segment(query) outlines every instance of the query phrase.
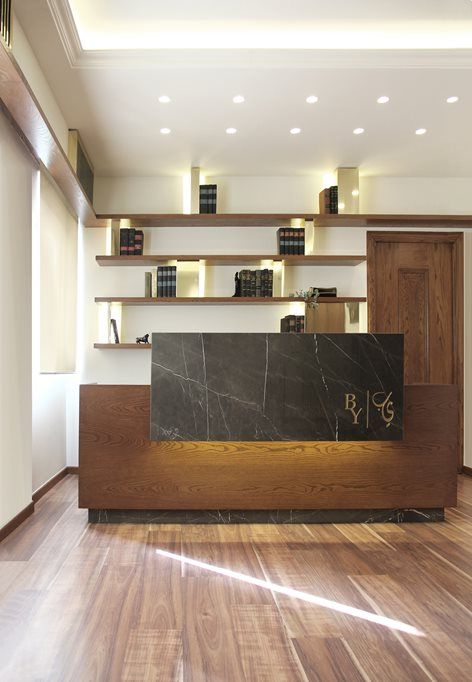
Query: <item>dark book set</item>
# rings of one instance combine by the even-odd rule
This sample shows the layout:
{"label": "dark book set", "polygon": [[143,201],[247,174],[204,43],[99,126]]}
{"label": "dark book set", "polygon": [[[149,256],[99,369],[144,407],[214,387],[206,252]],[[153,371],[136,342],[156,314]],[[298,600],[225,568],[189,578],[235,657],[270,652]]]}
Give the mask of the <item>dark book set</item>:
{"label": "dark book set", "polygon": [[305,232],[304,228],[293,228],[283,227],[278,229],[277,233],[278,247],[278,253],[282,255],[304,255],[305,251]]}
{"label": "dark book set", "polygon": [[144,234],[142,230],[138,230],[134,228],[124,228],[120,230],[120,256],[127,255],[143,255],[144,238]]}
{"label": "dark book set", "polygon": [[242,270],[235,275],[235,292],[234,297],[273,297],[273,270],[265,269],[261,270]]}
{"label": "dark book set", "polygon": [[319,214],[338,214],[338,186],[332,186],[321,191],[319,195]]}
{"label": "dark book set", "polygon": [[212,184],[210,185],[200,185],[199,190],[200,190],[199,199],[199,210],[200,214],[216,214],[217,198],[217,184]]}
{"label": "dark book set", "polygon": [[305,329],[305,315],[288,315],[281,319],[280,324],[280,332],[299,333],[304,333]]}
{"label": "dark book set", "polygon": [[163,297],[167,298],[176,297],[177,271],[177,266],[160,266],[145,274],[145,297],[148,298]]}

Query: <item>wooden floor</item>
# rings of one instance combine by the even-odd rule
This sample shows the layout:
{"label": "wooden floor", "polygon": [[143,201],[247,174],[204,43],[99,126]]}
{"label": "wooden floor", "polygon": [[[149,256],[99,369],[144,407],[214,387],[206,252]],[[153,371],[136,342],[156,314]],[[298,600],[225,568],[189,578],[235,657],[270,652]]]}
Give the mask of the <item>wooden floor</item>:
{"label": "wooden floor", "polygon": [[[86,512],[76,508],[76,477],[68,476],[37,503],[35,514],[0,544],[0,680],[30,681],[205,680],[228,682],[239,680],[277,682],[305,680],[390,681],[444,680],[457,682],[472,679],[472,478],[459,476],[459,507],[448,511],[446,523],[393,525],[237,526],[87,525]],[[260,580],[255,584],[181,561],[179,556],[202,561],[214,569],[225,568]],[[304,593],[286,595],[265,581]],[[370,622],[379,615],[398,622]],[[327,599],[328,603],[311,603],[318,598]],[[352,614],[345,612],[347,607],[359,609]]]}

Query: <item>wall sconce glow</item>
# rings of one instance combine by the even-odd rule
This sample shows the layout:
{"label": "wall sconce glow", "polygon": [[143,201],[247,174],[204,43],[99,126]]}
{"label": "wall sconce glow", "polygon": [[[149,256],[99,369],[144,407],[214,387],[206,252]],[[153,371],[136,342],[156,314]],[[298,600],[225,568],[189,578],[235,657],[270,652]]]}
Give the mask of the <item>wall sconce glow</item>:
{"label": "wall sconce glow", "polygon": [[415,132],[415,134],[419,136],[424,135],[427,131],[427,129],[423,128],[418,128]]}
{"label": "wall sconce glow", "polygon": [[459,100],[459,97],[457,96],[451,96],[446,99],[446,102],[450,104],[455,103]]}
{"label": "wall sconce glow", "polygon": [[289,130],[292,135],[296,135],[301,133],[301,129],[296,127]]}
{"label": "wall sconce glow", "polygon": [[343,202],[339,202],[338,205],[338,209],[340,210],[344,210],[345,208],[345,203]]}
{"label": "wall sconce glow", "polygon": [[191,177],[190,173],[185,173],[182,178],[182,210],[183,214],[191,214]]}
{"label": "wall sconce glow", "polygon": [[233,102],[237,104],[245,102],[245,100],[244,96],[240,95],[235,95],[237,96],[233,97]]}
{"label": "wall sconce glow", "polygon": [[314,103],[318,102],[318,97],[314,95],[311,95],[306,98],[306,102],[310,104],[314,104]]}
{"label": "wall sconce glow", "polygon": [[354,129],[353,132],[354,135],[359,135],[364,133],[365,131],[365,129],[360,127]]}
{"label": "wall sconce glow", "polygon": [[351,193],[353,197],[358,197],[359,195],[359,190],[357,189],[352,190],[352,193]]}
{"label": "wall sconce glow", "polygon": [[158,98],[158,100],[159,102],[164,104],[168,103],[172,102],[171,101],[170,97],[166,95],[163,95]]}
{"label": "wall sconce glow", "polygon": [[377,99],[377,103],[382,104],[388,103],[390,98],[387,96],[381,96]]}
{"label": "wall sconce glow", "polygon": [[164,135],[167,135],[171,133],[171,129],[165,127],[160,129],[160,133]]}
{"label": "wall sconce glow", "polygon": [[311,594],[242,573],[187,557],[179,554],[172,553],[166,550],[156,549],[156,554],[160,557],[168,558],[188,565],[197,567],[226,577],[257,586],[264,589],[291,597],[312,604],[368,621],[415,636],[424,636],[424,632],[411,625],[385,616]]}
{"label": "wall sconce glow", "polygon": [[233,127],[230,127],[226,129],[226,133],[229,135],[233,135],[237,133],[237,129]]}
{"label": "wall sconce glow", "polygon": [[326,189],[337,184],[337,181],[335,176],[333,172],[323,173],[323,188]]}

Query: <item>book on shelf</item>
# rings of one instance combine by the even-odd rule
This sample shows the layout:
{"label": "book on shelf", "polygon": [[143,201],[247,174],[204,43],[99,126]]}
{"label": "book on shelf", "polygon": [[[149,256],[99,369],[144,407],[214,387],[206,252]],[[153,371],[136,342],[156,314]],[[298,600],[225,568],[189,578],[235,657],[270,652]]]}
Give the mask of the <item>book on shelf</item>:
{"label": "book on shelf", "polygon": [[148,291],[148,275],[151,274],[151,297],[176,297],[177,279],[177,266],[158,266],[157,268],[153,268],[151,273],[145,273],[145,290]]}
{"label": "book on shelf", "polygon": [[338,214],[338,186],[332,186],[322,190],[319,195],[319,214]]}
{"label": "book on shelf", "polygon": [[114,336],[114,342],[117,344],[119,344],[119,336],[116,319],[112,318],[110,320]]}
{"label": "book on shelf", "polygon": [[122,228],[120,231],[120,256],[127,255],[143,255],[144,241],[144,234],[142,230],[138,230],[134,228]]}
{"label": "book on shelf", "polygon": [[281,319],[280,324],[280,331],[287,333],[304,333],[305,329],[305,315],[288,315]]}
{"label": "book on shelf", "polygon": [[293,228],[283,227],[278,229],[277,233],[278,253],[281,255],[304,255],[305,251],[305,228]]}
{"label": "book on shelf", "polygon": [[152,272],[146,272],[145,275],[145,298],[151,298],[152,296]]}
{"label": "book on shelf", "polygon": [[199,210],[200,214],[212,214],[216,213],[217,197],[217,184],[210,184],[208,185],[200,185],[199,190],[200,191],[199,198]]}
{"label": "book on shelf", "polygon": [[239,296],[244,297],[273,297],[273,270],[265,269],[252,270],[244,269],[239,272]]}

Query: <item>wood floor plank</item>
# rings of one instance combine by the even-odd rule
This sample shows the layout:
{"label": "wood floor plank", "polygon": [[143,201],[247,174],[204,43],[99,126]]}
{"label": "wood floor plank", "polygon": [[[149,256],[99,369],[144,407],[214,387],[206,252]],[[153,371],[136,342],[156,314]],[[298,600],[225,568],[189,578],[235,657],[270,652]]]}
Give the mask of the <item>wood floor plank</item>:
{"label": "wood floor plank", "polygon": [[[37,503],[35,514],[0,544],[0,679],[9,682],[167,681],[172,682],[295,681],[418,682],[427,679],[461,682],[469,679],[472,623],[472,477],[459,476],[458,509],[446,511],[447,522],[426,524],[238,525],[87,524],[86,512],[77,508],[76,476],[67,476]],[[354,615],[271,588],[264,581],[333,601],[337,607],[358,608],[366,613]],[[425,636],[416,636],[366,618],[365,614],[384,616],[418,628]],[[229,569],[263,581],[262,586],[218,573],[218,568]],[[186,557],[203,561],[215,570],[185,564]],[[169,552],[170,556],[159,555],[159,549]]]}

